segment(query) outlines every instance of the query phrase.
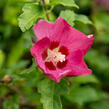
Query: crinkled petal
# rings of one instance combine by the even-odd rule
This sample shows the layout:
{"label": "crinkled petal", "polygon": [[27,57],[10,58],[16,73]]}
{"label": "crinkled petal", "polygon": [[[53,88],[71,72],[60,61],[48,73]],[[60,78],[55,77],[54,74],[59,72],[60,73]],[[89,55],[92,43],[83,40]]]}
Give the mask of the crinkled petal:
{"label": "crinkled petal", "polygon": [[54,40],[59,41],[61,46],[67,46],[67,48],[68,48],[70,52],[72,52],[79,49],[82,50],[83,50],[84,54],[88,51],[92,44],[94,39],[93,35],[88,35],[88,36],[73,28],[62,18],[60,16],[57,21],[59,25],[60,23],[59,31],[61,31],[57,34],[52,36],[51,39],[52,40]]}
{"label": "crinkled petal", "polygon": [[35,35],[39,38],[37,39],[42,39],[44,37],[48,37],[51,41],[55,41],[60,42],[60,45],[63,46],[67,46],[67,48],[68,48],[70,52],[72,52],[76,50],[80,49],[84,51],[84,55],[86,53],[91,46],[93,42],[94,38],[93,39],[93,35],[88,35],[88,36],[73,28],[66,22],[63,18],[59,17],[54,24],[51,23],[47,21],[43,20],[39,20],[37,24],[35,24],[33,28],[34,30]]}
{"label": "crinkled petal", "polygon": [[53,24],[47,21],[43,20],[39,20],[38,23],[33,26],[33,29],[35,34],[39,40],[45,37],[49,37],[51,35],[53,31],[52,32],[53,28],[54,25]]}
{"label": "crinkled petal", "polygon": [[67,69],[71,69],[71,72],[67,75],[69,76],[73,76],[86,75],[91,73],[92,71],[92,70],[88,68],[84,61],[84,54],[81,50],[77,50],[77,51],[71,53],[68,57],[68,62],[69,60],[67,67]]}
{"label": "crinkled petal", "polygon": [[55,71],[51,70],[53,71],[47,69],[46,68],[45,73],[47,72],[47,76],[51,79],[58,83],[58,81],[59,83],[61,79],[69,74],[70,70],[64,70],[56,69]]}
{"label": "crinkled petal", "polygon": [[44,38],[40,40],[36,43],[35,43],[31,49],[31,53],[34,58],[35,58],[36,62],[41,69],[42,67],[43,71],[45,68],[45,64],[42,58],[42,54],[46,48],[48,48],[50,44],[50,40],[49,39],[45,37],[46,38]]}
{"label": "crinkled petal", "polygon": [[63,18],[59,17],[54,24],[51,23],[47,21],[43,20],[39,20],[38,23],[33,26],[33,28],[34,32],[38,39],[41,39],[45,37],[48,37],[52,40],[57,40],[60,41],[58,40],[62,37],[60,37],[64,29],[64,27],[65,29],[67,25],[65,24],[66,22],[65,23],[62,21],[65,21]]}
{"label": "crinkled petal", "polygon": [[[90,48],[93,42],[94,38],[92,37],[89,38],[85,38],[85,39],[78,40],[74,42],[70,45],[69,44],[69,48],[68,46],[70,52],[71,52],[75,51],[79,49],[83,51],[85,55]],[[88,36],[87,35],[87,37],[88,37]]]}

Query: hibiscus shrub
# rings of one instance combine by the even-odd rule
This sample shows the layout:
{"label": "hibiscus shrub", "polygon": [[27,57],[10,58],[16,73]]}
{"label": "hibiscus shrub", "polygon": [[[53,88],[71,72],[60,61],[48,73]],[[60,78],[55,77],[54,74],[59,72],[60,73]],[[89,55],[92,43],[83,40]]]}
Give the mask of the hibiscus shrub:
{"label": "hibiscus shrub", "polygon": [[0,2],[0,66],[0,109],[109,109],[109,71],[108,73],[109,65],[109,49],[108,45],[109,41],[108,35],[109,31],[108,23],[109,25],[109,17],[108,8],[109,0],[45,0],[4,0]]}

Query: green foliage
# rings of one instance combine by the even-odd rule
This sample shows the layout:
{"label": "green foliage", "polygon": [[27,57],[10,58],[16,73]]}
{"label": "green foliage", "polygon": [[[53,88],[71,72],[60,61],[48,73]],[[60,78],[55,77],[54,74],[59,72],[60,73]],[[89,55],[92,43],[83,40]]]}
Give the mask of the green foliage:
{"label": "green foliage", "polygon": [[88,18],[87,16],[79,14],[76,14],[75,16],[75,20],[81,22],[85,24],[92,24],[92,23]]}
{"label": "green foliage", "polygon": [[[109,49],[109,36],[108,38],[109,30],[109,13],[103,9],[97,4],[96,4],[94,0],[54,0],[46,0],[45,3],[40,0],[1,0],[0,3],[0,109],[109,109]],[[30,53],[30,49],[33,45],[32,38],[34,37],[36,38],[31,27],[36,24],[39,19],[44,19],[54,23],[59,16],[63,17],[71,26],[86,34],[94,34],[95,38],[93,46],[85,56],[85,60],[88,66],[93,71],[91,75],[85,75],[77,77],[66,77],[62,79],[60,83],[56,83],[43,74],[43,71],[38,68],[34,59],[32,62],[32,57]]]}
{"label": "green foliage", "polygon": [[18,22],[17,18],[18,16],[19,11],[20,13],[20,5],[16,4],[14,7],[11,3],[11,5],[7,4],[4,11],[3,16],[4,14],[4,21],[13,25],[17,26]]}
{"label": "green foliage", "polygon": [[19,39],[17,43],[15,44],[17,45],[14,45],[10,53],[8,58],[7,63],[9,67],[17,63],[23,54],[24,53],[24,49],[23,45],[24,41],[22,37],[21,39]]}
{"label": "green foliage", "polygon": [[[94,50],[92,51],[91,49],[90,51],[88,52],[88,54],[86,55],[86,58],[88,62],[93,65],[94,68],[99,70],[99,74],[100,72],[107,72],[108,69],[109,67],[109,61],[108,61],[108,57],[101,55],[99,53],[95,51]],[[90,55],[90,58],[89,58]],[[99,68],[99,69],[98,69]]]}
{"label": "green foliage", "polygon": [[84,84],[89,83],[99,83],[99,81],[95,75],[91,74],[92,75],[85,75],[79,76],[75,78],[76,77],[73,77],[73,81],[75,81],[75,82]]}
{"label": "green foliage", "polygon": [[50,0],[50,5],[58,5],[69,6],[79,8],[75,3],[75,1],[73,0]]}
{"label": "green foliage", "polygon": [[18,20],[19,20],[19,26],[23,32],[24,32],[29,29],[30,29],[30,27],[34,26],[32,25],[36,23],[37,19],[42,18],[43,18],[44,14],[44,12],[41,6],[36,4],[25,4],[22,10],[23,10],[23,12],[20,16]]}
{"label": "green foliage", "polygon": [[103,41],[104,43],[108,43],[109,41],[109,37],[108,36],[109,32],[109,28],[108,27],[109,23],[108,18],[109,18],[109,14],[105,13],[99,13],[97,14],[95,15],[97,16],[93,16],[95,26],[97,31],[96,38],[99,42],[102,42]]}
{"label": "green foliage", "polygon": [[18,98],[19,100],[18,96],[11,96],[10,99],[11,97],[13,101],[5,101],[3,104],[4,109],[19,109],[18,100],[19,102]]}
{"label": "green foliage", "polygon": [[62,81],[58,84],[57,84],[54,82],[48,79],[44,79],[46,80],[43,80],[39,83],[38,88],[40,94],[41,92],[41,101],[43,104],[44,109],[62,109],[62,103],[61,105],[60,95],[66,94],[68,91],[68,85],[67,81],[64,80]]}
{"label": "green foliage", "polygon": [[[70,87],[70,91],[69,95],[65,96],[67,99],[73,103],[76,103],[81,106],[85,104],[84,103],[92,102],[100,100],[104,98],[104,97],[104,93],[99,92],[94,89],[94,88],[87,86],[80,87],[76,86],[71,88]],[[107,96],[108,95],[105,96],[106,98]]]}
{"label": "green foliage", "polygon": [[109,103],[106,101],[101,101],[99,102],[94,103],[91,105],[91,109],[109,109]]}
{"label": "green foliage", "polygon": [[5,56],[4,52],[0,50],[0,69],[3,65],[5,60]]}
{"label": "green foliage", "polygon": [[75,17],[75,13],[74,12],[69,10],[64,10],[66,11],[61,11],[60,16],[66,20],[67,22],[68,20],[68,23],[72,26],[74,26]]}
{"label": "green foliage", "polygon": [[87,16],[74,13],[74,11],[68,10],[64,10],[66,11],[61,11],[60,16],[66,20],[72,27],[76,24],[74,23],[75,21],[84,23],[85,24],[92,24],[92,23],[88,18]]}

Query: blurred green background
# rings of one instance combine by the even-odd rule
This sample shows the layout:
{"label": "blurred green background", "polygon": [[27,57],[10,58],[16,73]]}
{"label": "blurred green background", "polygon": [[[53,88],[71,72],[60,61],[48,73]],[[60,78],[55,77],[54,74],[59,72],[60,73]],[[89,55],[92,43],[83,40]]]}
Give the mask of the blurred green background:
{"label": "blurred green background", "polygon": [[[58,5],[51,7],[50,14],[51,22],[54,22],[59,15],[65,18],[74,27],[86,34],[94,34],[95,39],[92,47],[89,51],[85,57],[85,59],[88,65],[93,71],[92,75],[76,77],[69,78],[72,83],[70,86],[70,90],[69,94],[64,95],[60,98],[62,98],[63,109],[109,109],[109,0],[74,0],[79,7],[79,9],[71,8],[67,8],[74,11],[65,11],[67,7],[60,5]],[[32,30],[31,26],[26,28],[27,32],[22,26],[23,24],[19,25],[18,21],[18,17],[22,12],[22,8],[25,3],[29,4],[37,1],[35,0],[0,0],[0,109],[43,109],[42,105],[40,102],[40,95],[37,90],[37,83],[41,79],[42,71],[35,66],[34,61],[32,65],[32,57],[30,53],[30,49],[32,46],[32,37],[35,37]],[[74,20],[73,12],[78,13]],[[28,12],[24,19],[28,19],[29,15]],[[31,23],[35,24],[36,20]],[[40,13],[36,16],[38,16],[42,13]],[[86,14],[86,17],[82,16]],[[45,16],[44,19],[48,19]],[[41,0],[36,0],[39,2]],[[22,30],[26,32],[20,31]],[[90,20],[89,22],[88,17]],[[26,22],[21,21],[24,23]],[[19,26],[21,27],[20,30]]]}

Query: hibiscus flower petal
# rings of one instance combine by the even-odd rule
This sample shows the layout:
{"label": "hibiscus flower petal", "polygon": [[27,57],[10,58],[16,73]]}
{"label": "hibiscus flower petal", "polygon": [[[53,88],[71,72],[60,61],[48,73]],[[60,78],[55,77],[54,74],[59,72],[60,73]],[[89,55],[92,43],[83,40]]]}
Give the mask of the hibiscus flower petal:
{"label": "hibiscus flower petal", "polygon": [[47,21],[43,20],[39,20],[38,23],[34,25],[33,29],[35,34],[38,38],[38,39],[42,39],[44,37],[48,37],[51,41],[55,41],[60,42],[60,45],[63,46],[67,46],[70,51],[71,52],[77,50],[78,48],[84,51],[84,54],[88,51],[93,42],[94,38],[93,35],[88,35],[88,36],[77,30],[71,27],[63,18],[59,17],[54,24],[51,23]]}
{"label": "hibiscus flower petal", "polygon": [[64,70],[56,69],[55,71],[51,70],[53,71],[49,70],[44,71],[47,72],[47,76],[51,79],[58,83],[58,81],[59,83],[61,79],[69,74],[70,70]]}
{"label": "hibiscus flower petal", "polygon": [[66,24],[68,23],[64,22],[65,20],[63,18],[59,17],[56,21],[55,23],[51,23],[47,21],[43,20],[39,20],[38,23],[33,26],[34,33],[37,37],[39,40],[45,37],[49,37],[52,41],[58,40],[62,37],[58,37],[62,35],[61,34],[66,27],[67,25]]}
{"label": "hibiscus flower petal", "polygon": [[93,35],[88,35],[88,36],[77,30],[71,27],[63,18],[59,17],[57,23],[58,21],[58,26],[59,24],[61,25],[58,30],[61,32],[56,32],[59,34],[53,35],[52,34],[51,40],[54,40],[59,41],[61,46],[63,46],[67,47],[70,51],[71,52],[76,50],[79,49],[83,50],[84,54],[88,51],[92,44],[94,39]]}
{"label": "hibiscus flower petal", "polygon": [[[37,24],[34,25],[33,29],[35,34],[38,38],[39,40],[31,49],[31,53],[35,58],[36,62],[38,65],[44,72],[49,78],[57,82],[59,82],[61,79],[62,78],[66,76],[77,76],[86,74],[90,74],[92,72],[87,66],[84,61],[84,56],[92,44],[94,39],[93,36],[94,35],[88,35],[88,36],[73,28],[66,22],[63,18],[59,17],[54,24],[51,23],[47,21],[41,20],[39,20]],[[66,55],[66,60],[68,61],[62,62],[58,62],[56,66],[55,67],[52,61],[54,60],[51,60],[52,63],[49,62],[45,63],[45,60],[47,56],[47,48],[51,49],[52,50],[56,48],[56,47],[60,47],[59,52],[60,52],[65,55]]]}
{"label": "hibiscus flower petal", "polygon": [[79,50],[76,51],[72,53],[68,56],[68,62],[69,60],[67,67],[67,69],[71,69],[71,72],[67,75],[69,76],[73,76],[86,75],[91,73],[92,71],[92,70],[88,68],[84,61],[84,55],[83,51]]}
{"label": "hibiscus flower petal", "polygon": [[93,42],[94,38],[94,37],[87,38],[89,37],[87,36],[86,38],[72,42],[73,43],[68,45],[70,46],[68,48],[70,52],[71,52],[75,51],[79,49],[83,51],[85,55],[90,48]]}
{"label": "hibiscus flower petal", "polygon": [[43,20],[39,20],[38,23],[33,26],[34,33],[37,37],[39,40],[45,37],[49,37],[51,35],[53,28],[54,25],[51,23],[47,21]]}
{"label": "hibiscus flower petal", "polygon": [[45,68],[45,64],[43,60],[43,56],[42,55],[46,48],[47,49],[48,48],[50,44],[50,40],[46,37],[40,40],[36,43],[35,43],[31,49],[31,53],[34,58],[35,58],[36,62],[38,65],[39,66],[44,70]]}

